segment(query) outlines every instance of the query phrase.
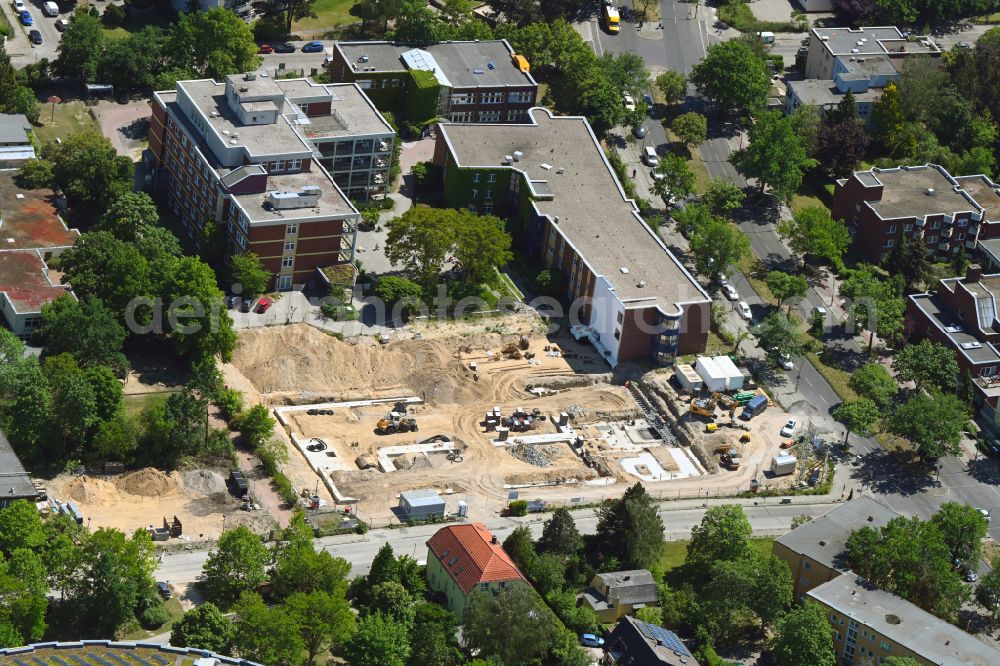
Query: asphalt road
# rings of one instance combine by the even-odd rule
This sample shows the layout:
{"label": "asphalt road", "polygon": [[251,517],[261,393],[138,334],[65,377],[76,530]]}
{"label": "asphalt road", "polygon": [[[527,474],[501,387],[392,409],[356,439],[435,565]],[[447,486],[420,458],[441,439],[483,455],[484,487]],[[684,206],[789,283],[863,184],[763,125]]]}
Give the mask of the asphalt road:
{"label": "asphalt road", "polygon": [[[384,544],[389,543],[397,554],[407,554],[419,560],[426,559],[426,540],[440,528],[440,524],[396,529],[374,530],[363,536],[347,535],[317,539],[314,543],[318,551],[324,549],[352,564],[351,576],[367,574],[374,556]],[[779,504],[776,499],[763,500],[774,504],[744,507],[746,514],[757,536],[773,536],[782,534],[790,528],[792,519],[800,515],[818,516],[830,510],[836,504],[830,503],[798,504]],[[157,579],[181,586],[194,582],[200,574],[209,551],[197,550],[165,555],[156,572]],[[688,539],[692,527],[700,523],[706,508],[660,510],[665,528],[665,535],[668,540]],[[497,518],[486,525],[501,541],[515,528],[523,524],[528,525],[536,538],[540,536],[544,518],[529,519]],[[595,533],[597,521],[593,510],[582,510],[574,514],[578,529],[585,534]]]}
{"label": "asphalt road", "polygon": [[[57,50],[61,33],[55,29],[55,22],[58,17],[49,17],[44,14],[42,7],[44,0],[24,0],[26,8],[33,17],[33,26],[23,26],[13,8],[10,0],[0,0],[4,11],[14,31],[14,37],[7,40],[5,48],[10,56],[13,65],[19,68],[36,62],[42,58],[47,58],[51,61],[57,57]],[[28,32],[33,29],[37,29],[42,34],[43,44],[35,46],[27,38]]]}

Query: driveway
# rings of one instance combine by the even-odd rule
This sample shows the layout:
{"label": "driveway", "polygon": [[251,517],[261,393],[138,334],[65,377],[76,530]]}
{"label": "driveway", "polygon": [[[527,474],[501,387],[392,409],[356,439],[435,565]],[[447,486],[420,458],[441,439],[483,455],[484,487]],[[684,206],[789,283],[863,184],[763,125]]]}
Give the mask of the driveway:
{"label": "driveway", "polygon": [[[263,61],[262,65],[273,77],[287,71],[301,71],[304,76],[315,76],[325,68],[325,52],[302,53],[301,48],[307,41],[291,41],[296,48],[296,52],[283,54],[275,53],[262,55]],[[324,46],[327,50],[332,49],[334,41],[323,41]],[[281,43],[276,40],[271,44]]]}
{"label": "driveway", "polygon": [[92,111],[101,128],[102,132],[111,142],[119,154],[128,156],[137,162],[141,157],[142,151],[147,144],[147,140],[151,110],[148,101],[144,100],[122,104],[109,100],[102,100],[92,107]]}

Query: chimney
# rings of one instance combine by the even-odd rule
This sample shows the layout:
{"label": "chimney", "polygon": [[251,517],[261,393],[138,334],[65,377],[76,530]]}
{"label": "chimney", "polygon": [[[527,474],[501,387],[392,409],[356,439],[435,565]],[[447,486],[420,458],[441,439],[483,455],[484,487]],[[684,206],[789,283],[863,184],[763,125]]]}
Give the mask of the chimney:
{"label": "chimney", "polygon": [[493,545],[497,545],[498,544],[498,540],[496,536],[494,535],[493,534],[491,541],[491,542]]}
{"label": "chimney", "polygon": [[975,283],[979,281],[982,275],[982,269],[980,265],[973,263],[968,266],[965,278],[965,283]]}

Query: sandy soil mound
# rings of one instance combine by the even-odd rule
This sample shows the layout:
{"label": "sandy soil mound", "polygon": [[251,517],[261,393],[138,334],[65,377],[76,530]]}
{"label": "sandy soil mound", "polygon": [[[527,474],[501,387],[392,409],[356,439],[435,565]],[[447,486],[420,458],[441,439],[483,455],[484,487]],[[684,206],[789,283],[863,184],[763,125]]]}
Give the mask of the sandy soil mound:
{"label": "sandy soil mound", "polygon": [[225,492],[227,489],[226,480],[218,473],[208,470],[195,470],[182,473],[182,481],[185,488],[189,490],[207,495],[220,492]]}
{"label": "sandy soil mound", "polygon": [[409,391],[438,403],[459,403],[469,401],[482,390],[475,390],[471,376],[453,356],[449,345],[439,340],[404,340],[383,347],[367,337],[354,344],[343,342],[306,324],[276,328],[252,329],[240,333],[240,347],[234,352],[233,365],[263,393],[307,392],[344,397],[353,393],[371,395],[374,389],[392,393]]}
{"label": "sandy soil mound", "polygon": [[113,487],[109,482],[85,476],[74,477],[66,483],[63,489],[65,495],[79,503],[86,504],[99,501],[104,493]]}
{"label": "sandy soil mound", "polygon": [[123,492],[134,495],[150,497],[160,496],[176,487],[176,480],[153,468],[145,468],[119,477],[115,482],[116,487]]}

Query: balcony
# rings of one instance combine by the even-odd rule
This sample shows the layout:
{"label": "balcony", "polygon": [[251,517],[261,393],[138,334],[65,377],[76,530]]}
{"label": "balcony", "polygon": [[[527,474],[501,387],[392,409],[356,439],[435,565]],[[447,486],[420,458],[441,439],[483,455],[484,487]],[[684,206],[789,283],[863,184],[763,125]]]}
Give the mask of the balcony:
{"label": "balcony", "polygon": [[945,241],[943,241],[938,243],[937,248],[940,251],[947,251],[949,246],[949,242]]}
{"label": "balcony", "polygon": [[376,145],[377,152],[388,152],[391,146],[390,142],[383,140],[379,140]]}

